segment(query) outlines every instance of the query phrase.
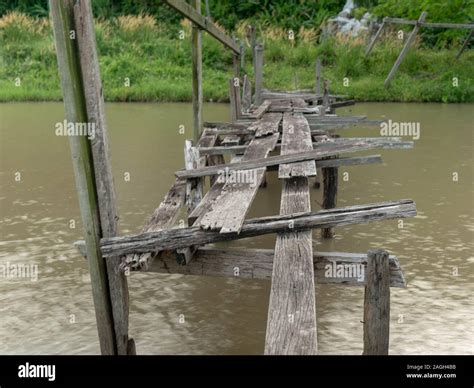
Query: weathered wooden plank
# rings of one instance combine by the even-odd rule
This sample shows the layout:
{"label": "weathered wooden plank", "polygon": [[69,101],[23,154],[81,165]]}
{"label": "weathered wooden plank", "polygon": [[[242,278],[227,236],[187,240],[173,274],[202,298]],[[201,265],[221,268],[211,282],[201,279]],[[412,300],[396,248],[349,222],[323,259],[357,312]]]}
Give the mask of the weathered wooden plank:
{"label": "weathered wooden plank", "polygon": [[370,150],[378,147],[378,144],[374,143],[369,143],[359,142],[348,145],[346,144],[336,145],[325,149],[308,151],[285,155],[271,156],[263,159],[247,160],[236,163],[223,165],[224,166],[212,166],[199,168],[192,170],[179,170],[174,173],[179,178],[186,179],[212,175],[218,175],[222,169],[228,169],[229,171],[254,169],[274,165],[307,161],[310,160],[315,160],[326,157],[344,153],[356,152]]}
{"label": "weathered wooden plank", "polygon": [[[91,147],[91,143],[87,136],[69,136],[76,186],[85,235],[85,252],[88,258],[89,270],[91,275],[92,291],[101,353],[109,355],[117,354],[117,346],[113,310],[110,294],[107,265],[100,252],[100,239],[104,233],[113,235],[116,231],[116,224],[113,192],[106,193],[112,183],[108,161],[105,157],[101,159],[98,174],[102,174],[96,179],[94,172],[95,167]],[[102,149],[107,152],[105,117],[103,113],[103,99],[101,102],[101,91],[92,84],[93,80],[100,82],[93,31],[89,28],[92,21],[90,3],[86,2],[75,8],[73,1],[50,0],[50,6],[60,79],[67,121],[74,123],[87,123],[91,120],[95,120],[95,124],[102,125],[99,140],[101,144],[95,150]],[[74,40],[69,37],[70,31],[80,28],[80,35]],[[81,74],[84,61],[84,55],[93,62],[84,67],[85,74]],[[101,220],[104,220],[104,231],[101,230]],[[92,51],[84,53],[85,47]],[[100,205],[104,206],[100,215]],[[100,105],[92,106],[93,101]],[[93,116],[89,119],[88,112]],[[121,313],[126,311],[122,308]]]}
{"label": "weathered wooden plank", "polygon": [[[371,155],[369,156],[355,157],[345,158],[341,158],[321,159],[316,161],[318,168],[336,167],[345,166],[352,166],[369,164],[373,164],[382,163],[382,157],[379,155]],[[278,171],[279,166],[268,166],[266,171]]]}
{"label": "weathered wooden plank", "polygon": [[[197,249],[191,262],[186,265],[179,264],[174,254],[169,251],[165,254],[159,255],[149,267],[147,272],[158,273],[226,277],[236,277],[244,279],[252,279],[271,280],[274,257],[274,249],[224,249],[203,247]],[[367,269],[367,254],[339,252],[313,252],[313,263],[315,279],[318,284],[335,284],[351,286],[365,286],[367,277],[365,276]],[[405,288],[406,282],[398,258],[390,255],[389,259],[390,273],[390,287]],[[350,266],[362,266],[362,277]],[[329,276],[328,272],[335,275],[341,267],[344,276]]]}
{"label": "weathered wooden plank", "polygon": [[221,143],[224,147],[222,148],[226,148],[238,146],[240,142],[240,137],[236,135],[227,135],[229,136],[225,136]]}
{"label": "weathered wooden plank", "polygon": [[[192,58],[192,95],[193,117],[193,139],[195,143],[200,139],[202,124],[202,107],[203,101],[202,78],[202,36],[201,29],[195,24],[193,24],[191,36]],[[191,0],[190,4],[195,10],[196,14],[201,14],[201,0]]]}
{"label": "weathered wooden plank", "polygon": [[[284,354],[308,355],[317,353],[317,335],[314,272],[311,231],[296,231],[278,235],[275,247],[267,325],[265,348],[265,354],[270,355]],[[282,193],[280,214],[289,214],[297,212],[306,212],[310,210],[310,204],[308,179],[302,176],[284,180]]]}
{"label": "weathered wooden plank", "polygon": [[265,113],[262,118],[256,121],[249,126],[248,129],[249,130],[255,131],[255,137],[260,137],[270,135],[278,132],[280,123],[282,119],[282,113]]}
{"label": "weathered wooden plank", "polygon": [[409,20],[408,19],[387,17],[383,19],[388,23],[398,24],[411,25],[415,25],[419,24],[421,27],[434,28],[440,28],[469,29],[474,29],[474,25],[471,23],[456,23],[434,22],[420,22],[416,20]]}
{"label": "weathered wooden plank", "polygon": [[371,250],[368,252],[367,277],[365,289],[364,306],[364,355],[388,355],[389,345],[390,304],[390,280],[389,255],[387,251],[379,249],[377,250]]}
{"label": "weathered wooden plank", "polygon": [[[195,225],[199,225],[202,229],[220,230],[220,233],[239,233],[249,209],[261,183],[265,172],[265,168],[253,170],[247,170],[245,174],[234,176],[234,180],[232,174],[227,177],[224,169],[218,180],[224,181],[224,185],[221,190],[220,194],[216,197],[202,216],[196,220]],[[273,150],[279,138],[278,133],[262,138],[253,138],[241,160],[244,161],[256,158],[265,158],[271,150]],[[238,179],[240,175],[243,179]],[[238,170],[235,174],[239,174]]]}
{"label": "weathered wooden plank", "polygon": [[230,49],[236,54],[240,55],[240,47],[232,38],[228,36],[214,25],[211,20],[203,16],[199,13],[192,7],[184,1],[180,0],[164,0],[164,2],[173,8],[184,16],[189,19],[195,24],[207,32]]}
{"label": "weathered wooden plank", "polygon": [[[199,178],[195,179],[188,179],[186,183],[186,204],[189,215],[201,201],[203,194],[203,180]],[[188,171],[202,166],[205,164],[201,164],[201,160],[198,149],[192,146],[192,142],[186,139],[185,144],[184,151],[185,167]]]}
{"label": "weathered wooden plank", "polygon": [[411,46],[414,42],[420,27],[420,23],[423,23],[427,15],[427,12],[422,12],[414,28],[410,34],[404,46],[392,68],[385,81],[384,82],[384,86],[387,87],[389,86],[391,81],[399,67],[409,50]]}
{"label": "weathered wooden plank", "polygon": [[[353,144],[361,141],[378,144],[383,149],[411,149],[414,145],[414,141],[405,141],[395,137],[374,137],[370,138],[332,138],[328,141],[322,142],[313,142],[313,149],[316,145],[319,147],[332,147],[333,145],[344,144]],[[200,147],[199,151],[201,155],[237,154],[245,152],[247,145],[239,145],[235,146],[230,146]],[[316,139],[322,135],[313,135],[313,138]],[[277,149],[281,147],[281,144],[277,144],[275,148]]]}
{"label": "weathered wooden plank", "polygon": [[235,123],[219,122],[204,122],[203,124],[204,128],[209,129],[220,130],[235,129],[239,129],[244,130],[248,128],[248,125],[244,124]]}
{"label": "weathered wooden plank", "polygon": [[[314,212],[264,217],[246,220],[239,234],[225,234],[214,231],[205,231],[196,226],[185,228],[169,229],[150,233],[101,239],[101,250],[104,257],[159,251],[182,248],[187,246],[198,245],[245,238],[266,234],[305,230],[309,229],[365,223],[381,220],[416,216],[416,204],[411,200],[400,200],[372,204],[351,206]],[[85,252],[84,240],[74,243],[81,253]]]}
{"label": "weathered wooden plank", "polygon": [[[310,129],[307,121],[302,114],[298,113],[294,114],[284,114],[283,119],[283,123],[281,147],[281,155],[285,155],[297,153],[299,151],[308,151],[313,149]],[[303,177],[314,176],[317,174],[316,169],[316,164],[314,160],[309,160],[311,161],[287,164],[280,164],[278,176],[280,179],[296,177]]]}
{"label": "weathered wooden plank", "polygon": [[264,100],[262,104],[255,109],[252,113],[252,114],[256,119],[260,119],[268,110],[271,105],[271,101],[267,100]]}

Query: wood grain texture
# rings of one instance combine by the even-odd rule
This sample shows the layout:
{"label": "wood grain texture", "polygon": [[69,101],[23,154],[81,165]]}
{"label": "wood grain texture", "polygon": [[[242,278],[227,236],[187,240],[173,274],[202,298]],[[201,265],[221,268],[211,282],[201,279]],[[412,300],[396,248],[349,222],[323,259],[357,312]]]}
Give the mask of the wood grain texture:
{"label": "wood grain texture", "polygon": [[[133,253],[142,253],[175,249],[195,245],[201,245],[223,241],[234,240],[266,234],[305,230],[317,228],[332,227],[355,224],[363,224],[376,221],[416,216],[416,206],[412,200],[402,200],[343,207],[335,209],[287,215],[269,216],[245,220],[242,228],[239,234],[233,233],[222,234],[215,231],[206,231],[196,226],[185,228],[169,229],[156,232],[110,238],[101,239],[101,250],[104,257],[119,255],[125,255]],[[81,253],[85,253],[84,241],[78,241],[74,244]]]}
{"label": "wood grain texture", "polygon": [[247,129],[255,132],[255,137],[260,137],[264,136],[271,135],[278,132],[280,123],[282,119],[282,113],[265,113],[262,118],[256,121],[250,125]]}
{"label": "wood grain texture", "polygon": [[369,250],[368,255],[367,270],[364,303],[364,355],[388,355],[389,345],[390,304],[390,274],[389,255],[387,251],[380,249],[376,250]]}
{"label": "wood grain texture", "polygon": [[[311,135],[311,133],[308,122],[301,113],[291,114],[286,112],[283,117],[281,148],[281,155],[285,155],[294,154],[303,151],[308,151],[313,150]],[[278,176],[281,179],[295,177],[304,177],[315,176],[317,173],[316,168],[316,164],[314,160],[309,160],[309,161],[287,164],[280,164]]]}

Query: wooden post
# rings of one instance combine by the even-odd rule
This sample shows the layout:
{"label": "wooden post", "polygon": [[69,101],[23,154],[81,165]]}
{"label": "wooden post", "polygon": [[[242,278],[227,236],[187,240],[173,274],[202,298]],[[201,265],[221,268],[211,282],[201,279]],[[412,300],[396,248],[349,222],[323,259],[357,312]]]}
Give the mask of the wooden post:
{"label": "wooden post", "polygon": [[383,30],[386,23],[386,18],[384,18],[382,23],[381,25],[372,39],[368,47],[367,48],[365,54],[367,58],[375,45],[376,41],[380,38],[381,35]]}
{"label": "wooden post", "polygon": [[258,106],[262,103],[261,98],[262,89],[263,75],[263,44],[258,44],[255,48],[255,62],[254,66],[255,82],[255,88],[254,105]]}
{"label": "wooden post", "polygon": [[[197,25],[193,23],[192,32],[192,71],[193,99],[192,97],[193,105],[193,139],[196,144],[201,135],[202,117],[203,92],[202,89],[202,40],[201,31]],[[201,12],[201,0],[191,0],[191,6],[193,6],[200,15]]]}
{"label": "wooden post", "polygon": [[96,126],[95,140],[101,144],[93,146],[87,136],[70,136],[69,138],[80,209],[85,231],[86,249],[91,277],[92,289],[101,353],[105,355],[126,354],[128,343],[127,332],[119,334],[125,337],[117,339],[115,328],[120,322],[114,325],[114,309],[121,310],[122,317],[128,321],[128,293],[112,296],[124,298],[111,303],[111,287],[127,281],[113,270],[109,275],[113,280],[109,282],[106,263],[100,252],[100,239],[105,236],[113,236],[116,232],[116,217],[114,205],[113,184],[107,157],[108,147],[106,136],[105,118],[103,112],[103,101],[94,36],[91,7],[89,1],[81,1],[74,6],[74,0],[50,0],[50,4],[60,77],[67,120],[71,123],[90,123]]}
{"label": "wooden post", "polygon": [[240,56],[234,53],[233,54],[233,69],[234,77],[240,78]]}
{"label": "wooden post", "polygon": [[250,109],[251,105],[252,95],[251,84],[248,76],[244,75],[243,81],[242,102],[242,109],[244,113],[248,113]]}
{"label": "wooden post", "polygon": [[252,56],[252,65],[255,66],[255,48],[257,44],[256,39],[256,30],[254,26],[249,26],[249,33],[250,41]]}
{"label": "wooden post", "polygon": [[456,59],[459,59],[464,50],[466,49],[469,44],[470,41],[473,35],[474,31],[472,28],[469,33],[460,50],[456,56]]}
{"label": "wooden post", "polygon": [[245,48],[243,40],[240,44],[240,68],[243,69],[245,68]]}
{"label": "wooden post", "polygon": [[320,112],[320,116],[323,117],[326,115],[326,111],[329,104],[329,82],[328,80],[324,80],[323,87],[324,88],[323,93],[322,104]]}
{"label": "wooden post", "polygon": [[[203,194],[203,179],[201,178],[192,179],[188,179],[186,185],[186,197],[185,201],[188,211],[188,215],[195,209],[197,205],[201,202]],[[185,167],[188,171],[202,166],[200,162],[199,152],[197,148],[192,146],[192,142],[186,139],[185,144],[184,152],[185,162]]]}
{"label": "wooden post", "polygon": [[206,17],[209,19],[211,19],[209,4],[209,1],[207,0],[205,0],[205,5]]}
{"label": "wooden post", "polygon": [[319,95],[321,94],[321,62],[320,58],[317,58],[316,63],[316,94]]}
{"label": "wooden post", "polygon": [[392,68],[383,85],[387,88],[390,84],[391,81],[399,67],[409,50],[411,46],[414,42],[420,27],[420,24],[423,23],[427,16],[427,12],[422,12],[414,28],[408,38],[405,45],[402,50],[400,54]]}
{"label": "wooden post", "polygon": [[[338,167],[327,167],[321,169],[323,178],[323,200],[322,209],[330,209],[335,208],[337,203],[338,181]],[[321,234],[323,238],[332,238],[334,235],[334,228],[321,228]],[[332,158],[338,158],[336,157],[329,157]]]}
{"label": "wooden post", "polygon": [[388,252],[382,249],[368,251],[368,257],[365,292],[364,303],[364,355],[388,355],[389,345],[390,298],[390,281],[389,258]]}
{"label": "wooden post", "polygon": [[234,123],[237,121],[238,117],[236,102],[235,88],[234,85],[234,78],[229,79],[229,89],[230,109],[230,118],[232,123]]}

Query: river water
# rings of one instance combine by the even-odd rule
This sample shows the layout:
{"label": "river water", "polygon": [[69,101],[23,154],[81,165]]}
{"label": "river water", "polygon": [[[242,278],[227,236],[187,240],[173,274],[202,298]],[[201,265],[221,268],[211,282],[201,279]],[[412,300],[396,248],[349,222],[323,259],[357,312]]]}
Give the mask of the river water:
{"label": "river water", "polygon": [[[474,354],[473,257],[473,105],[364,103],[337,112],[341,114],[367,114],[369,118],[421,123],[421,135],[413,150],[376,150],[383,156],[384,164],[340,168],[338,206],[408,198],[417,201],[418,217],[405,220],[402,230],[396,220],[337,228],[334,240],[322,241],[314,230],[314,250],[364,252],[371,248],[383,247],[399,257],[409,287],[391,290],[390,354]],[[83,237],[67,139],[54,135],[54,124],[64,119],[62,103],[10,103],[0,105],[1,145],[1,237],[0,266],[23,264],[38,269],[37,277],[19,278],[4,275],[0,280],[0,354],[97,354],[99,350],[87,263],[72,247],[72,242]],[[270,281],[133,273],[129,281],[131,298],[130,334],[135,340],[139,354],[263,354]],[[173,172],[183,166],[183,140],[191,137],[191,104],[107,104],[107,112],[121,233],[137,233],[174,181]],[[363,288],[331,285],[317,285],[318,342],[320,354],[361,354],[362,348]],[[267,189],[260,189],[249,216],[278,214],[281,185],[274,173],[269,173]],[[203,117],[209,121],[228,121],[228,105],[206,104]],[[274,248],[275,235],[232,242],[233,247]],[[351,128],[337,131],[344,136],[378,136],[379,128]],[[321,198],[320,190],[312,189],[312,209],[318,209]],[[179,125],[185,125],[186,135],[179,134]],[[348,172],[348,181],[343,180],[343,172]]]}

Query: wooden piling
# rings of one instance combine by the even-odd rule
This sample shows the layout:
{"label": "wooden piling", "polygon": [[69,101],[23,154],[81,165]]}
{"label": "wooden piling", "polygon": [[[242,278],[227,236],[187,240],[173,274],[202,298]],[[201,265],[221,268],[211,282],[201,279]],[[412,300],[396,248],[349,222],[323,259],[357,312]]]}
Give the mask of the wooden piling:
{"label": "wooden piling", "polygon": [[[338,180],[338,167],[327,167],[321,169],[323,178],[323,198],[322,209],[331,209],[336,207],[337,202]],[[323,228],[321,231],[321,236],[324,238],[332,238],[334,235],[334,228]],[[338,158],[336,157],[330,157],[333,158]]]}
{"label": "wooden piling", "polygon": [[234,82],[234,78],[229,79],[229,90],[230,110],[230,117],[231,123],[236,123],[237,119],[238,119],[237,104],[235,91]]}
{"label": "wooden piling", "polygon": [[255,48],[255,62],[254,66],[255,82],[255,86],[254,105],[259,106],[261,103],[262,86],[263,78],[263,45],[259,44]]}
{"label": "wooden piling", "polygon": [[388,355],[389,345],[390,298],[390,281],[389,258],[388,252],[382,249],[368,251],[368,256],[364,304],[364,355]]}
{"label": "wooden piling", "polygon": [[414,42],[420,27],[420,24],[423,23],[427,16],[427,12],[422,12],[414,28],[410,34],[402,50],[392,68],[383,85],[387,88],[390,84],[391,81],[399,67],[401,63],[407,54],[410,48]]}
{"label": "wooden piling", "polygon": [[319,95],[321,94],[321,62],[320,58],[317,58],[316,63],[316,88],[315,92],[318,96]]}
{"label": "wooden piling", "polygon": [[[202,34],[200,29],[197,25],[193,23],[192,30],[192,84],[193,124],[193,139],[196,144],[200,137],[202,124],[202,106],[203,102],[202,79]],[[201,14],[201,0],[191,0],[191,6],[194,7],[197,13]]]}
{"label": "wooden piling", "polygon": [[[107,266],[100,252],[100,240],[104,234],[114,235],[116,231],[116,218],[111,189],[113,190],[107,155],[103,155],[101,160],[94,161],[102,166],[95,172],[91,141],[85,136],[69,136],[73,165],[81,215],[85,230],[86,252],[88,259],[101,353],[105,355],[118,354],[118,345],[115,330],[113,308]],[[96,114],[91,120],[102,126],[99,136],[100,149],[107,151],[105,124],[103,113],[103,101],[100,84],[93,85],[92,81],[100,81],[92,24],[92,17],[90,1],[83,1],[74,6],[75,2],[71,0],[50,0],[50,4],[59,70],[67,121],[74,123],[89,123],[88,112]],[[125,345],[125,353],[128,346],[127,333],[122,333],[126,338],[120,338],[120,343]],[[113,271],[109,275],[120,283],[124,279]],[[121,309],[126,304],[124,299],[113,301],[122,306],[115,306]],[[87,53],[88,68],[80,69],[86,58]],[[123,309],[124,317],[128,323],[128,309]],[[72,30],[76,34],[75,39],[70,39]],[[88,49],[92,51],[83,52],[79,49]],[[123,297],[123,295],[114,295],[114,297]],[[96,107],[93,103],[100,103]]]}

